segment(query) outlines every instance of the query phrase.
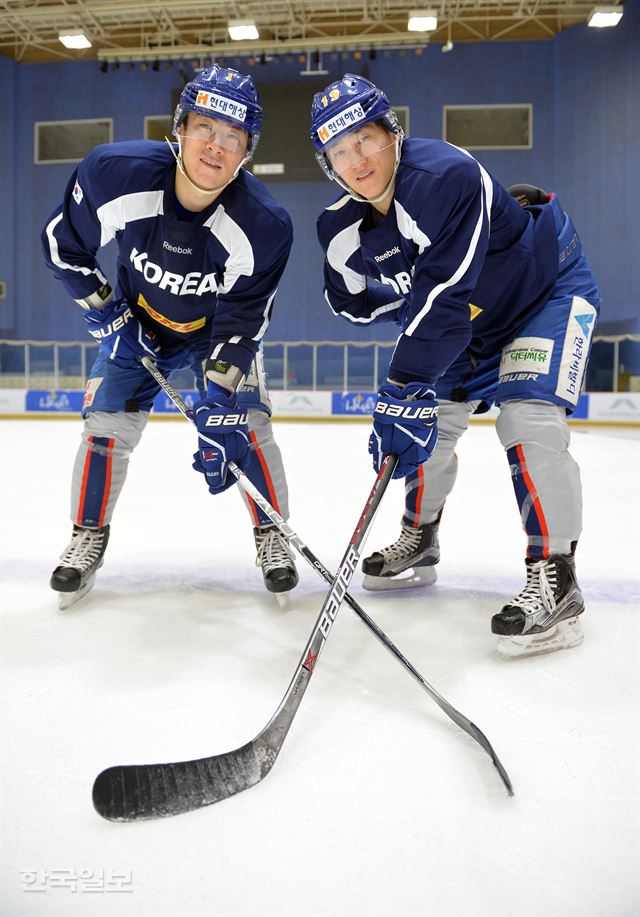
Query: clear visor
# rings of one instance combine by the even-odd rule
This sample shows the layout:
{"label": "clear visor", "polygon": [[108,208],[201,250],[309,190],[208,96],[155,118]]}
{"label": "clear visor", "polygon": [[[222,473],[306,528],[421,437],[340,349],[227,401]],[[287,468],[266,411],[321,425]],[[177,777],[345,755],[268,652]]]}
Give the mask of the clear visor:
{"label": "clear visor", "polygon": [[234,153],[246,153],[248,148],[248,134],[246,130],[234,126],[228,122],[221,119],[214,119],[204,116],[192,115],[182,126],[181,133],[182,137],[218,146],[227,151]]}
{"label": "clear visor", "polygon": [[341,136],[328,143],[325,147],[324,151],[335,174],[341,176],[350,169],[357,166],[370,157],[395,145],[397,139],[395,134],[387,132],[377,125],[366,125]]}

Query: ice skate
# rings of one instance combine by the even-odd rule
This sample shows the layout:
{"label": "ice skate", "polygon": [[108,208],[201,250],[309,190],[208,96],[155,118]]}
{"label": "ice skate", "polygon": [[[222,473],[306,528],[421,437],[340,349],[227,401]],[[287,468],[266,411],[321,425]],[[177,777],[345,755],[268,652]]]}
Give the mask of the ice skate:
{"label": "ice skate", "polygon": [[537,655],[579,645],[584,640],[579,616],[584,610],[584,601],[576,579],[573,555],[555,555],[546,560],[527,562],[527,584],[520,594],[493,616],[491,624],[492,632],[498,635],[497,651],[501,656],[510,657]]}
{"label": "ice skate", "polygon": [[109,525],[96,529],[84,528],[74,525],[72,540],[61,556],[61,564],[54,569],[50,581],[51,588],[59,593],[58,607],[62,611],[81,600],[93,587],[97,570],[103,565],[103,559],[109,537]]}
{"label": "ice skate", "polygon": [[371,591],[377,591],[435,584],[437,576],[435,566],[440,558],[438,536],[439,520],[416,528],[403,524],[400,536],[396,542],[364,559],[362,564],[364,588]]}
{"label": "ice skate", "polygon": [[254,528],[254,536],[257,550],[256,565],[261,567],[265,585],[268,591],[276,594],[280,605],[286,607],[288,593],[298,584],[298,576],[295,566],[293,555],[286,540],[273,524]]}

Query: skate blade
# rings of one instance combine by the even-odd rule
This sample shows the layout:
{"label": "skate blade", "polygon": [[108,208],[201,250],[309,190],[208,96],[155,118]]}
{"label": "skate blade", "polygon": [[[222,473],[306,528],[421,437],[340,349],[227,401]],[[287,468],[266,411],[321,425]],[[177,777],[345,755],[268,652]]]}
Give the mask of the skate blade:
{"label": "skate blade", "polygon": [[579,616],[559,623],[545,632],[528,636],[499,636],[497,643],[497,653],[504,658],[514,658],[539,655],[577,646],[583,642],[584,636]]}
{"label": "skate blade", "polygon": [[65,610],[81,601],[93,587],[95,583],[95,574],[93,574],[80,589],[74,592],[64,593],[58,593],[58,609],[62,611]]}
{"label": "skate blade", "polygon": [[362,582],[363,588],[369,591],[383,591],[433,585],[437,579],[437,571],[434,565],[412,568],[394,576],[375,576],[364,574]]}
{"label": "skate blade", "polygon": [[290,592],[283,592],[279,593],[273,593],[281,610],[287,610],[290,606]]}

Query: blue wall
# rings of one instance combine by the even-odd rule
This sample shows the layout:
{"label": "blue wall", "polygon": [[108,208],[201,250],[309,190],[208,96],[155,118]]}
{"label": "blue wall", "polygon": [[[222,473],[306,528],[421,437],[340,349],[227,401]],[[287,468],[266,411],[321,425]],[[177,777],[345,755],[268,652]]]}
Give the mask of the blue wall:
{"label": "blue wall", "polygon": [[[603,330],[640,330],[638,214],[640,210],[638,188],[640,103],[639,66],[640,0],[630,0],[619,28],[600,31],[578,26],[549,41],[456,45],[452,53],[443,56],[437,45],[418,56],[412,51],[378,53],[376,61],[357,61],[353,55],[324,55],[328,83],[346,71],[362,72],[384,87],[394,104],[410,106],[411,134],[441,137],[443,104],[532,102],[534,108],[533,149],[529,151],[479,151],[478,157],[504,185],[526,180],[557,191],[577,223],[604,293]],[[62,289],[49,277],[40,257],[39,234],[44,221],[57,204],[73,165],[33,165],[34,121],[112,116],[115,141],[143,136],[143,116],[169,114],[171,91],[183,85],[176,65],[156,72],[121,66],[116,72],[100,73],[96,62],[24,65],[0,58],[0,102],[9,114],[10,138],[1,165],[0,190],[6,205],[0,209],[0,234],[9,244],[0,246],[0,278],[8,283],[8,297],[2,305],[0,331],[3,337],[38,339],[85,339],[84,322]],[[366,333],[332,317],[322,297],[322,263],[315,237],[315,216],[334,195],[334,188],[318,173],[318,183],[272,185],[271,190],[291,213],[295,231],[294,251],[281,286],[269,335],[269,340],[391,339],[394,333],[383,326]],[[259,67],[238,59],[230,64],[251,72],[259,85],[306,79],[299,76],[301,66],[296,57]],[[104,269],[113,276],[114,253],[108,249],[100,256]],[[307,131],[306,123],[290,129]]]}

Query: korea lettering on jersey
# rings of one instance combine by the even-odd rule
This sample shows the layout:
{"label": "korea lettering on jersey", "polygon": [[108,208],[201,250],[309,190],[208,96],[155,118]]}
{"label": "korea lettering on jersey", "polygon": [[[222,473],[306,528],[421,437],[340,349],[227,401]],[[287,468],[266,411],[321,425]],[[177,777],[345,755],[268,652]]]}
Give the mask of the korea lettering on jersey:
{"label": "korea lettering on jersey", "polygon": [[[182,340],[206,339],[223,348],[216,355],[247,372],[270,320],[276,290],[288,258],[292,242],[291,220],[256,178],[242,170],[211,205],[191,222],[181,220],[175,194],[175,159],[166,144],[136,141],[98,147],[81,163],[67,190],[68,199],[53,213],[41,234],[46,263],[73,299],[84,299],[108,281],[97,261],[98,250],[114,238],[119,248],[118,275],[113,298],[127,300],[135,316],[158,335],[161,347]],[[215,97],[199,101],[212,111],[221,110]],[[234,117],[242,118],[242,110],[233,110]]]}
{"label": "korea lettering on jersey", "polygon": [[130,260],[135,270],[140,272],[147,283],[158,286],[160,290],[168,290],[177,296],[190,295],[201,296],[206,293],[216,293],[217,289],[215,272],[206,274],[199,272],[190,272],[185,275],[165,270],[159,265],[149,260],[147,252],[139,252],[134,246],[130,255]]}

